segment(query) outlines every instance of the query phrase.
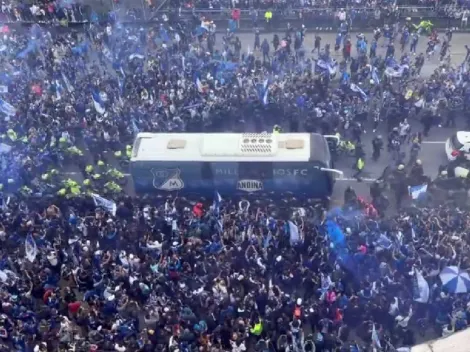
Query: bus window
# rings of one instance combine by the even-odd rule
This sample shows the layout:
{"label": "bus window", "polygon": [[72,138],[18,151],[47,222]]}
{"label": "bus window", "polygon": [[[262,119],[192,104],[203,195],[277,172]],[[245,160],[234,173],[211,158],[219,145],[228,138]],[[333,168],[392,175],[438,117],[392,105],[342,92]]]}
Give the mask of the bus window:
{"label": "bus window", "polygon": [[272,179],[273,175],[273,162],[240,162],[239,165],[238,175],[239,179],[244,179],[265,180]]}
{"label": "bus window", "polygon": [[213,180],[213,175],[212,166],[210,162],[203,162],[201,168],[201,178],[204,180]]}

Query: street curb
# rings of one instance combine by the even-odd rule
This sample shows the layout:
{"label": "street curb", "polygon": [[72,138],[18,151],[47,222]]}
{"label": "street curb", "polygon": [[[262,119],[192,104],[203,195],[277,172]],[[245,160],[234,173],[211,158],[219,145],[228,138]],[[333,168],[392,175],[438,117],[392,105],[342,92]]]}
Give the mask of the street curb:
{"label": "street curb", "polygon": [[[234,33],[235,36],[238,33],[246,34],[250,34],[255,32],[255,30],[259,30],[261,34],[270,33],[283,33],[287,31],[287,28],[279,28],[275,30],[262,28],[249,28],[243,29],[245,28],[237,29]],[[335,28],[329,27],[310,27],[306,26],[307,32],[313,32],[336,33],[339,31]],[[361,32],[372,33],[374,29],[370,28],[353,28],[348,32]],[[470,29],[465,30],[453,28],[452,27],[453,33],[470,33]],[[226,33],[226,29],[217,28],[216,33]],[[439,31],[443,31],[448,28],[435,28]]]}

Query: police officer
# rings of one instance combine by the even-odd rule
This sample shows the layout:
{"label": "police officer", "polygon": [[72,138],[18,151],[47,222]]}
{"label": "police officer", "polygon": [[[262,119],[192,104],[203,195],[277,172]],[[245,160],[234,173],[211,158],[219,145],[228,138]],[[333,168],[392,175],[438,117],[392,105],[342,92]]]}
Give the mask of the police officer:
{"label": "police officer", "polygon": [[22,186],[19,190],[20,194],[24,196],[30,196],[33,192],[30,188],[26,186]]}
{"label": "police officer", "polygon": [[424,171],[421,160],[417,159],[412,165],[411,167],[410,174],[411,183],[415,185],[421,184],[423,182],[424,172]]}
{"label": "police officer", "polygon": [[98,159],[97,166],[95,172],[96,173],[102,173],[106,172],[107,167],[105,162],[104,161],[100,159],[99,161]]}
{"label": "police officer", "polygon": [[61,188],[57,193],[58,196],[66,196],[67,192],[67,189],[65,188]]}
{"label": "police officer", "polygon": [[372,141],[373,153],[372,158],[375,162],[376,161],[380,158],[381,149],[382,150],[384,145],[383,140],[381,135],[377,135]]}
{"label": "police officer", "polygon": [[276,124],[275,126],[274,124],[273,130],[273,134],[276,135],[280,134],[282,130],[280,126]]}
{"label": "police officer", "polygon": [[455,119],[457,115],[457,112],[462,109],[463,105],[463,101],[461,97],[456,94],[455,94],[450,97],[449,102],[449,108],[447,116],[447,119],[444,125],[444,127],[450,127],[455,128],[456,124]]}
{"label": "police officer", "polygon": [[356,173],[352,176],[355,178],[359,181],[361,181],[360,174],[362,173],[365,166],[365,164],[364,157],[361,156],[356,159],[355,167],[356,169]]}
{"label": "police officer", "polygon": [[400,164],[393,173],[392,188],[395,191],[396,207],[398,209],[400,208],[403,198],[407,193],[407,188],[406,177],[405,166],[402,164]]}
{"label": "police officer", "polygon": [[132,147],[131,145],[127,145],[126,148],[126,156],[129,160],[132,156]]}
{"label": "police officer", "polygon": [[89,179],[85,179],[83,182],[83,188],[87,194],[88,193],[91,192],[92,184],[91,180]]}

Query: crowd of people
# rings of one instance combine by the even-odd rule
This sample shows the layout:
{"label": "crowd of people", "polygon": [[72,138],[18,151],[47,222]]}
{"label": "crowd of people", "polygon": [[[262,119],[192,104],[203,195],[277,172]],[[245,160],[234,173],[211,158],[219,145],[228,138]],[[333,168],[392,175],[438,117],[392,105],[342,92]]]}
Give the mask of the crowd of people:
{"label": "crowd of people", "polygon": [[[196,26],[168,22],[149,27],[125,26],[116,18],[104,24],[94,21],[82,29],[31,26],[26,30],[6,25],[0,28],[0,166],[0,239],[1,351],[278,351],[363,351],[413,345],[423,335],[441,336],[466,327],[470,283],[462,285],[468,266],[466,225],[469,217],[465,202],[442,193],[445,172],[435,182],[424,176],[419,158],[420,143],[432,127],[443,123],[452,126],[460,113],[468,121],[467,61],[454,63],[449,56],[452,31],[438,35],[427,23],[387,26],[367,35],[350,36],[347,23],[342,21],[335,43],[325,43],[317,33],[313,47],[305,46],[305,28],[289,28],[286,33],[262,40],[257,31],[249,48],[239,40],[234,22],[222,37],[211,22],[203,20]],[[359,178],[365,160],[384,158],[380,151],[386,147],[393,160],[388,173],[371,187],[370,204],[348,188],[342,208],[329,211],[321,206],[265,200],[236,203],[229,195],[216,195],[213,200],[158,197],[128,194],[126,185],[133,140],[137,132],[191,132],[264,130],[278,124],[286,131],[306,131],[340,135],[340,143],[332,147],[337,158],[354,156]],[[421,186],[425,181],[429,192],[419,192],[428,208],[405,208],[406,186]],[[371,124],[373,132],[386,129],[389,138],[376,137],[372,147],[363,144],[363,133]],[[438,63],[432,77],[421,77],[425,61]],[[408,119],[420,119],[424,130],[412,136]],[[387,193],[396,198],[397,212],[388,210]],[[419,40],[428,42],[426,53],[417,52]],[[446,281],[443,275],[450,276],[456,266],[458,279]]]}
{"label": "crowd of people", "polygon": [[48,1],[47,0],[29,3],[25,2],[7,1],[3,1],[0,8],[0,19],[2,23],[5,22],[51,22],[55,21],[65,25],[68,23],[80,23],[89,20],[89,13],[84,6],[81,5],[74,2],[62,1]]}
{"label": "crowd of people", "polygon": [[436,18],[461,19],[465,21],[468,17],[469,9],[467,3],[460,1],[441,1],[437,3],[432,0],[407,0],[394,2],[373,0],[361,1],[357,0],[313,1],[304,0],[292,1],[254,1],[224,0],[184,0],[161,2],[154,0],[141,0],[137,2],[126,0],[106,0],[92,6],[88,4],[65,0],[53,1],[42,0],[29,3],[11,1],[3,1],[0,8],[0,18],[1,22],[46,23],[50,24],[58,23],[62,25],[86,23],[98,18],[105,20],[117,12],[127,21],[153,20],[161,12],[171,13],[176,11],[180,15],[188,15],[193,11],[212,15],[218,18],[222,18],[234,9],[241,11],[243,17],[251,17],[256,13],[262,17],[267,10],[274,13],[276,18],[302,19],[307,22],[324,17],[336,17],[345,10],[348,16],[369,21],[381,15],[383,18],[391,15],[404,18],[409,16],[416,17]]}

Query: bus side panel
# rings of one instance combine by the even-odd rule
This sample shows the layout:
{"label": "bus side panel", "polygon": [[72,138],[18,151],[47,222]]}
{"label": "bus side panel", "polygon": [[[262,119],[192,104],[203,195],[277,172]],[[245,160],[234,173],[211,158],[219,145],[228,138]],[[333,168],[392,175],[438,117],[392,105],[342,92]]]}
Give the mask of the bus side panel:
{"label": "bus side panel", "polygon": [[320,198],[330,195],[328,184],[328,176],[319,169],[314,167],[311,163],[301,163],[276,163],[273,170],[273,186],[275,190],[286,192],[291,192],[295,194],[302,195],[300,194],[313,198]]}
{"label": "bus side panel", "polygon": [[148,161],[144,162],[136,162],[130,166],[136,192],[143,193],[159,191],[166,192],[170,192],[174,191],[181,192],[190,192],[203,191],[206,189],[213,189],[213,182],[210,180],[203,180],[201,177],[201,162],[155,162]]}
{"label": "bus side panel", "polygon": [[[328,175],[317,168],[313,167],[310,162],[288,163],[272,163],[268,165],[261,163],[247,163],[240,168],[240,163],[227,162],[217,163],[185,162],[135,162],[130,166],[136,192],[143,193],[159,191],[163,192],[196,193],[208,195],[212,195],[215,190],[222,194],[230,195],[235,194],[242,195],[251,193],[276,192],[290,192],[297,195],[302,195],[314,198],[320,198],[331,194],[331,189],[328,182]],[[242,170],[243,168],[248,169],[248,173]]]}
{"label": "bus side panel", "polygon": [[297,195],[301,195],[314,198],[320,198],[331,195],[331,188],[329,185],[328,175],[317,168],[313,167],[311,162],[279,163],[251,163],[213,163],[214,187],[218,190],[242,195],[247,193],[276,192],[291,192]]}

